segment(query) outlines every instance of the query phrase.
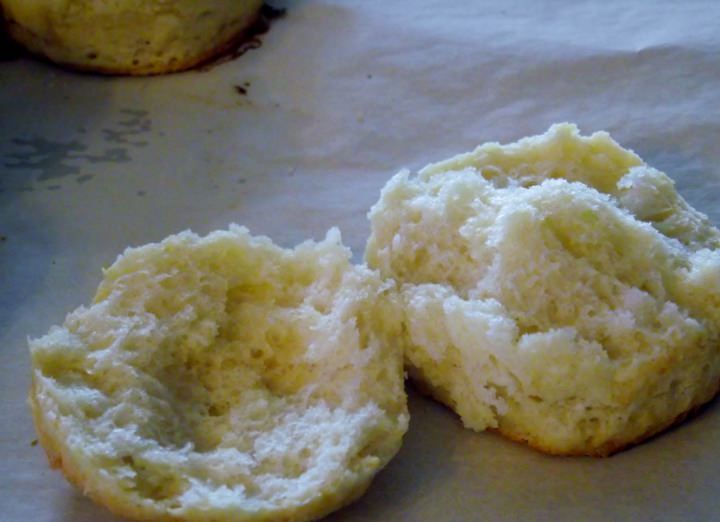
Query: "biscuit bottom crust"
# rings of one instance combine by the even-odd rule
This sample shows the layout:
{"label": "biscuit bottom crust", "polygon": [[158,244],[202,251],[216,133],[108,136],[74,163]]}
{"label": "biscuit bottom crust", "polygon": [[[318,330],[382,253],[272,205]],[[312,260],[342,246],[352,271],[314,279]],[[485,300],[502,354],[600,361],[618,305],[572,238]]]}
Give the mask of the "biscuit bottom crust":
{"label": "biscuit bottom crust", "polygon": [[713,400],[720,390],[720,381],[712,387],[708,387],[704,394],[698,396],[691,408],[679,414],[674,418],[664,422],[646,431],[636,438],[623,438],[622,435],[617,435],[600,446],[588,446],[584,448],[576,447],[565,449],[546,444],[541,440],[532,438],[526,434],[514,432],[504,427],[489,430],[496,431],[505,437],[513,441],[526,444],[535,449],[551,455],[562,456],[575,456],[608,457],[614,454],[640,444],[681,423],[699,413],[703,407]]}
{"label": "biscuit bottom crust", "polygon": [[[534,449],[550,455],[574,457],[580,456],[597,457],[608,457],[643,443],[667,430],[678,425],[700,413],[720,392],[720,379],[697,394],[696,398],[690,408],[674,417],[659,424],[637,436],[625,436],[618,434],[611,439],[598,446],[589,445],[585,447],[580,447],[576,445],[560,446],[526,432],[514,430],[501,422],[498,428],[487,428],[487,431],[495,432],[514,442],[524,444]],[[421,372],[411,366],[407,368],[409,377],[414,389],[422,395],[437,401],[454,412],[456,407],[453,401],[441,389],[435,388],[423,379]]]}

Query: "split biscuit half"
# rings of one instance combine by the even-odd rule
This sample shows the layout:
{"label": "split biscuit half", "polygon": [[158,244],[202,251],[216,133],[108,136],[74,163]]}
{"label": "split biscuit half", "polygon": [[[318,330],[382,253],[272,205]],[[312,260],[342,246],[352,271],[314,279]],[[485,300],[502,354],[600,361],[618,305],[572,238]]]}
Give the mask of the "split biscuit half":
{"label": "split biscuit half", "polygon": [[318,518],[354,500],[364,492],[375,474],[397,453],[409,421],[403,383],[402,352],[395,342],[400,326],[396,293],[369,268],[350,265],[350,250],[342,246],[339,231],[332,229],[323,242],[304,242],[293,250],[276,247],[268,238],[251,236],[245,228],[233,226],[202,238],[186,231],[157,243],[127,250],[106,272],[91,306],[78,308],[45,336],[30,342],[33,370],[31,404],[41,444],[55,467],[93,499],[118,514],[141,520],[303,521]]}
{"label": "split biscuit half", "polygon": [[677,192],[671,179],[617,144],[604,132],[582,137],[574,125],[559,124],[544,134],[504,146],[494,143],[422,169],[416,176],[402,171],[389,181],[369,215],[372,231],[365,253],[368,265],[399,284],[405,313],[403,342],[409,375],[432,395],[455,410],[467,427],[480,431],[488,428],[547,452],[562,455],[607,455],[647,438],[668,427],[716,395],[720,376],[720,233],[705,216],[689,206]]}

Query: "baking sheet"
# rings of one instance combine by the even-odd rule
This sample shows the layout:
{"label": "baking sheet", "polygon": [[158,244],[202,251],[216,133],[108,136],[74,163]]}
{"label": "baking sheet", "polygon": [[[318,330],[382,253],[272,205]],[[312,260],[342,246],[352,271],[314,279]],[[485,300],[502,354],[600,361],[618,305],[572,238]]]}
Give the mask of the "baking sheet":
{"label": "baking sheet", "polygon": [[[299,0],[283,4],[289,11],[263,38],[263,47],[210,70],[154,78],[116,79],[70,73],[29,59],[0,62],[0,438],[0,520],[103,522],[113,519],[48,469],[41,447],[30,445],[35,437],[25,400],[30,375],[25,336],[40,336],[74,307],[89,301],[101,272],[125,246],[144,244],[189,227],[202,234],[235,221],[288,247],[337,225],[359,261],[369,229],[365,215],[385,181],[402,166],[415,169],[488,140],[509,141],[545,131],[554,121],[576,121],[585,133],[603,129],[675,179],[681,195],[720,224],[720,212],[720,9],[716,2],[404,1],[329,2]],[[547,457],[492,434],[467,432],[449,410],[410,392],[411,425],[402,449],[359,502],[331,516],[328,520],[707,520],[717,518],[720,502],[715,483],[720,470],[720,411],[714,402],[696,418],[645,444],[605,460]],[[246,96],[234,88],[248,82]]]}

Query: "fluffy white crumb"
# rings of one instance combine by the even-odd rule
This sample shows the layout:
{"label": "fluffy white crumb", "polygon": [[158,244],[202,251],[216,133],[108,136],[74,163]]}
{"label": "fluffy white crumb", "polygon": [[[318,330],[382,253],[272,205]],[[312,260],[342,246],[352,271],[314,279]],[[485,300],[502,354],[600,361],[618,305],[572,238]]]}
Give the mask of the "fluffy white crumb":
{"label": "fluffy white crumb", "polygon": [[439,399],[454,408],[468,427],[478,430],[490,428],[554,454],[609,454],[658,432],[715,395],[720,377],[720,234],[704,215],[691,208],[676,192],[672,180],[614,142],[605,132],[583,137],[572,124],[554,125],[546,134],[508,145],[486,144],[471,152],[427,167],[414,177],[403,171],[390,180],[369,215],[373,230],[366,249],[367,264],[401,284],[405,313],[405,351],[409,374]]}

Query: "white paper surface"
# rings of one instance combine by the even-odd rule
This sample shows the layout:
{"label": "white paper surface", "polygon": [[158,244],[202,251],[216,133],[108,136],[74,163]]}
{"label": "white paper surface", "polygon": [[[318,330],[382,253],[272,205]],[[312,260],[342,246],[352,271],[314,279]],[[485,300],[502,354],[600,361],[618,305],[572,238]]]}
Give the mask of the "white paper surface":
{"label": "white paper surface", "polygon": [[[189,227],[202,234],[235,221],[288,247],[337,225],[359,261],[369,229],[365,215],[385,181],[401,167],[416,168],[491,140],[505,142],[543,132],[555,121],[576,121],[584,133],[603,130],[675,179],[680,193],[720,224],[720,5],[715,2],[412,1],[320,2],[296,0],[265,37],[262,47],[215,69],[155,78],[117,79],[75,74],[29,60],[0,63],[0,236],[0,419],[0,520],[88,522],[114,520],[48,468],[41,447],[30,445],[35,436],[25,399],[30,379],[26,336],[40,336],[78,305],[89,302],[101,272],[125,246],[144,244]],[[411,425],[401,452],[379,476],[362,499],[329,520],[707,520],[717,518],[720,504],[715,484],[720,470],[720,412],[715,402],[699,416],[648,443],[605,460],[548,457],[492,434],[467,432],[451,412],[411,392]],[[246,97],[233,88],[250,81]]]}

